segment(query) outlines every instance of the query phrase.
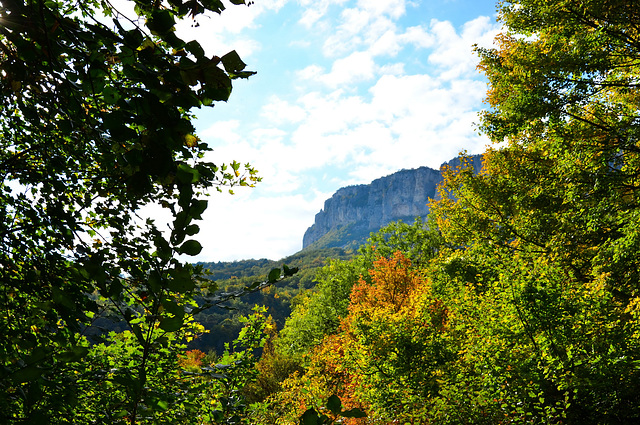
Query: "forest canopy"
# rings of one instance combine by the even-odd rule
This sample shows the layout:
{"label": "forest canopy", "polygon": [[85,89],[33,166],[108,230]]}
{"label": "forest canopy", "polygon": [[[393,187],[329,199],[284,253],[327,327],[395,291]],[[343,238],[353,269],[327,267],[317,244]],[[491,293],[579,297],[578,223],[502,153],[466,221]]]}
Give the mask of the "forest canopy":
{"label": "forest canopy", "polygon": [[[367,411],[367,419],[349,419],[350,423],[498,424],[513,423],[625,424],[640,421],[639,259],[640,130],[640,11],[634,1],[525,0],[499,3],[499,20],[505,25],[493,48],[477,48],[481,69],[489,79],[488,108],[481,116],[480,128],[495,144],[484,154],[482,171],[476,174],[470,165],[448,171],[438,200],[431,202],[430,228],[439,238],[419,231],[423,224],[401,225],[403,238],[394,237],[398,229],[386,228],[351,262],[328,265],[318,292],[296,308],[281,335],[281,347],[259,368],[270,371],[268,361],[279,364],[301,352],[292,340],[311,346],[299,360],[305,371],[291,374],[274,394],[265,399],[274,414],[263,413],[265,423],[295,423],[295,416],[306,408],[323,409],[321,400],[334,393],[347,405]],[[326,299],[343,293],[337,316],[317,313]],[[414,245],[434,257],[415,259]],[[382,248],[376,255],[376,244],[386,241]]]}
{"label": "forest canopy", "polygon": [[[218,358],[184,347],[204,330],[193,316],[222,299],[263,288],[295,272],[287,267],[272,270],[265,278],[233,294],[219,295],[200,267],[178,259],[178,254],[195,255],[203,248],[196,238],[208,188],[252,184],[259,180],[251,165],[206,163],[202,158],[208,148],[194,133],[192,110],[229,98],[233,80],[251,76],[236,52],[208,57],[199,42],[181,40],[173,29],[177,21],[225,9],[220,1],[135,2],[135,19],[123,16],[110,2],[59,1],[5,2],[0,10],[0,170],[4,175],[0,188],[0,421],[11,423],[120,423],[393,424],[488,424],[511,423],[627,424],[640,422],[640,136],[640,10],[632,0],[503,1],[497,6],[503,29],[493,48],[476,48],[489,88],[479,127],[494,142],[484,155],[480,174],[468,166],[448,170],[427,222],[394,223],[372,236],[353,259],[331,261],[316,275],[317,287],[296,299],[284,329],[278,332],[262,306],[242,320],[244,327]],[[137,218],[141,206],[158,203],[173,216],[169,232],[162,232],[154,221]],[[122,331],[106,333],[96,326],[110,316],[123,325]]]}

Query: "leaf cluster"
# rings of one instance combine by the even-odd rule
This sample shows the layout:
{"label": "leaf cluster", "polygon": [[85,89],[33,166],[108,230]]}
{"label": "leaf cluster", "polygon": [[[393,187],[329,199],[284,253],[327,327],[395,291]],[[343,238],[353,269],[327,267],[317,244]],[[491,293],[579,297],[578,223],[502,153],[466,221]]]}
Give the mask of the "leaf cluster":
{"label": "leaf cluster", "polygon": [[[122,4],[84,0],[77,2],[37,0],[5,3],[0,10],[0,328],[0,422],[7,423],[46,421],[57,423],[121,422],[132,423],[154,421],[177,400],[176,389],[161,372],[183,341],[191,340],[203,330],[192,323],[192,316],[198,307],[193,299],[208,283],[201,267],[178,261],[178,255],[197,256],[203,247],[196,237],[207,201],[204,197],[208,189],[224,186],[250,186],[260,180],[254,169],[236,162],[226,165],[205,161],[209,147],[198,138],[192,123],[194,109],[229,99],[233,80],[251,75],[235,51],[219,56],[207,56],[199,42],[179,39],[174,27],[180,19],[195,18],[208,11],[219,13],[225,8],[221,1],[132,2],[134,14],[121,12]],[[170,216],[168,229],[161,228],[152,220],[141,218],[142,207],[162,206]],[[113,316],[127,332],[112,336],[93,325]],[[85,336],[95,344],[108,341],[104,359],[94,358]],[[128,364],[102,364],[116,352],[126,353]]]}

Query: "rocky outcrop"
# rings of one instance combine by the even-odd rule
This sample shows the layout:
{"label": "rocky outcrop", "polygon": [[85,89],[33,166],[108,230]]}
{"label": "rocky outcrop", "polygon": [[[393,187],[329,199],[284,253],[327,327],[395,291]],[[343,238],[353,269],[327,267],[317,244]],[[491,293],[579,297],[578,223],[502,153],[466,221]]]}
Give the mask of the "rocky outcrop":
{"label": "rocky outcrop", "polygon": [[[336,235],[331,242],[322,246],[345,246],[354,239],[365,237],[392,221],[403,220],[412,222],[416,216],[426,216],[428,212],[427,204],[431,198],[436,198],[436,188],[442,180],[442,167],[447,165],[454,168],[460,165],[460,159],[457,158],[442,165],[440,171],[425,167],[399,171],[388,176],[377,179],[367,185],[358,185],[341,188],[329,199],[325,201],[324,207],[315,217],[315,223],[305,232],[303,240],[303,249],[315,244],[327,235]],[[480,155],[473,158],[473,165],[477,172],[481,166]]]}

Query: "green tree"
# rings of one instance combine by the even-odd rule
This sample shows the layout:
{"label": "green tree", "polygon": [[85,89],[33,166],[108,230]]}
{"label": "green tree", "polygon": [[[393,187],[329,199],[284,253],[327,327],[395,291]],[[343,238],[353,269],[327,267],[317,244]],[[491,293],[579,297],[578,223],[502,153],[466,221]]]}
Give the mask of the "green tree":
{"label": "green tree", "polygon": [[440,381],[447,370],[447,366],[456,356],[456,350],[451,349],[452,335],[449,328],[449,308],[442,300],[434,296],[431,283],[425,279],[422,271],[412,267],[411,261],[398,251],[390,258],[379,258],[370,272],[372,282],[361,281],[353,288],[350,299],[349,313],[340,327],[344,335],[343,347],[345,367],[354,379],[354,399],[364,403],[374,417],[382,417],[386,423],[394,418],[406,422],[424,417],[428,399],[438,394]]}
{"label": "green tree", "polygon": [[333,260],[316,273],[317,286],[314,292],[300,296],[284,326],[275,342],[278,352],[288,356],[300,359],[302,355],[308,352],[316,345],[321,342],[325,335],[334,333],[337,329],[341,319],[348,313],[349,295],[353,286],[367,270],[361,256],[348,261]]}
{"label": "green tree", "polygon": [[411,225],[400,220],[388,224],[375,233],[372,233],[366,244],[361,245],[358,252],[367,259],[369,269],[378,256],[389,258],[398,250],[412,262],[415,267],[422,267],[427,265],[431,259],[435,258],[440,249],[444,246],[444,241],[435,223],[430,219],[424,221],[419,215]]}
{"label": "green tree", "polygon": [[[172,340],[173,346],[152,351],[148,361],[154,365],[148,372],[145,399],[139,408],[140,422],[155,423],[201,424],[220,423],[237,424],[246,423],[246,406],[242,392],[246,384],[252,381],[256,374],[254,366],[256,350],[263,346],[268,325],[264,307],[256,307],[253,314],[242,318],[244,326],[236,339],[226,347],[225,353],[212,364],[203,364],[204,353],[197,350],[184,352],[186,345],[179,340],[191,339],[201,326],[191,322],[177,333],[167,333],[157,328],[153,332]],[[129,422],[128,413],[136,409],[129,405],[137,400],[131,392],[136,389],[132,366],[140,362],[144,354],[143,348],[131,332],[125,331],[120,333],[111,333],[108,344],[96,344],[90,347],[89,353],[84,360],[86,368],[80,373],[78,391],[80,416],[85,423],[103,423],[116,424]],[[103,376],[96,378],[96,371],[100,371]],[[176,348],[183,350],[182,355]]]}
{"label": "green tree", "polygon": [[[109,1],[59,1],[29,0],[25,2],[4,2],[0,12],[0,297],[0,422],[34,422],[83,423],[77,392],[82,361],[89,351],[84,338],[95,320],[109,313],[125,323],[141,355],[129,365],[126,422],[139,423],[146,412],[161,407],[149,403],[150,362],[154,355],[173,346],[168,335],[180,330],[196,306],[190,301],[205,282],[198,278],[202,268],[178,261],[177,254],[197,255],[203,247],[194,237],[200,230],[196,222],[208,205],[203,193],[212,187],[250,185],[259,180],[254,169],[234,162],[228,165],[205,162],[202,156],[210,149],[198,139],[191,122],[194,109],[229,99],[233,79],[251,76],[236,53],[208,57],[198,41],[183,41],[174,30],[177,21],[197,18],[204,12],[222,12],[224,5],[219,1],[126,2],[136,10],[126,15]],[[161,232],[153,220],[139,219],[140,208],[151,204],[161,205],[172,215],[169,232]],[[93,379],[100,380],[103,372],[95,369]]]}
{"label": "green tree", "polygon": [[634,423],[640,415],[638,376],[638,256],[639,134],[638,89],[640,47],[638,29],[640,16],[634,1],[590,1],[566,0],[555,2],[524,0],[500,3],[500,18],[506,27],[495,48],[479,50],[482,68],[491,82],[487,98],[490,108],[482,116],[481,129],[499,145],[485,154],[483,174],[475,176],[469,168],[449,175],[441,201],[432,206],[444,237],[457,250],[442,254],[441,263],[473,305],[484,306],[484,314],[470,312],[476,323],[461,321],[469,336],[462,365],[464,387],[475,390],[473,416],[482,413],[494,419],[504,415],[518,421],[565,423]]}

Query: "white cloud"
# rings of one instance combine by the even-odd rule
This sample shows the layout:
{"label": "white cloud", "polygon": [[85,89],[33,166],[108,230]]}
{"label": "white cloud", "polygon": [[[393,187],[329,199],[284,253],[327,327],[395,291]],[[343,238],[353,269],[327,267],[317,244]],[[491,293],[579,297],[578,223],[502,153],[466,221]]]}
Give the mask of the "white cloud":
{"label": "white cloud", "polygon": [[298,105],[294,105],[275,96],[272,96],[269,102],[262,109],[261,114],[271,123],[275,125],[289,123],[297,123],[305,119],[307,115],[304,109]]}
{"label": "white cloud", "polygon": [[372,104],[381,119],[390,125],[400,116],[404,116],[420,108],[418,107],[426,102],[431,102],[434,95],[439,90],[440,86],[434,77],[424,74],[420,75],[397,76],[387,75],[382,77],[369,90],[373,97]]}
{"label": "white cloud", "polygon": [[384,9],[379,10],[358,8],[350,8],[343,11],[340,16],[340,22],[335,31],[325,41],[323,47],[323,52],[326,57],[340,57],[353,50],[360,49],[364,46],[369,47],[382,37],[382,35],[388,32],[396,33],[396,24],[384,13]]}
{"label": "white cloud", "polygon": [[312,0],[298,0],[303,9],[302,17],[298,22],[307,28],[312,28],[317,29],[319,21],[326,16],[330,7],[334,5],[342,5],[350,0],[326,0],[322,1]]}
{"label": "white cloud", "polygon": [[[343,90],[337,90],[329,93],[313,92],[299,99],[296,105],[306,113],[305,118],[287,137],[292,142],[282,146],[283,151],[273,160],[283,168],[286,160],[292,176],[314,169],[333,166],[344,167],[350,164],[349,178],[367,179],[382,170],[388,171],[425,165],[436,167],[465,148],[478,152],[486,142],[476,136],[472,124],[476,119],[476,109],[484,95],[485,85],[483,81],[466,80],[444,85],[439,79],[425,75],[385,75],[370,89],[371,99],[367,100]],[[367,182],[371,180],[349,181],[343,184]],[[288,103],[285,109],[293,107]],[[435,146],[429,150],[425,146]]]}
{"label": "white cloud", "polygon": [[310,65],[301,70],[296,72],[297,78],[303,80],[319,80],[324,72],[324,68],[317,65]]}
{"label": "white cloud", "polygon": [[371,80],[375,76],[376,66],[370,53],[366,52],[355,52],[344,58],[339,59],[334,62],[330,73],[320,76],[319,79],[328,86],[334,88],[340,86],[346,88],[353,84]]}
{"label": "white cloud", "polygon": [[379,68],[378,70],[380,75],[384,76],[385,75],[401,75],[405,74],[405,64],[403,63],[394,63],[392,64],[384,65]]}
{"label": "white cloud", "polygon": [[358,7],[370,13],[375,16],[385,15],[397,19],[405,14],[406,6],[405,0],[358,0]]}
{"label": "white cloud", "polygon": [[257,129],[251,132],[250,136],[252,156],[251,161],[252,165],[259,170],[259,175],[263,178],[263,182],[260,183],[260,187],[269,193],[290,193],[296,190],[300,187],[300,181],[293,172],[294,169],[288,164],[296,160],[295,153],[292,149],[286,137],[288,133],[276,128],[269,128],[267,129]]}
{"label": "white cloud", "polygon": [[280,196],[276,198],[268,196],[260,196],[259,188],[237,191],[236,195],[214,194],[209,198],[209,207],[203,216],[203,221],[199,222],[201,229],[201,235],[209,235],[199,239],[204,247],[196,261],[230,261],[249,258],[260,258],[279,259],[296,252],[302,248],[302,238],[306,230],[313,222],[313,217],[322,208],[324,200],[329,197],[331,193],[316,193],[310,198],[299,195]]}
{"label": "white cloud", "polygon": [[451,80],[473,71],[478,63],[477,59],[472,53],[473,45],[490,46],[499,30],[498,25],[492,25],[488,17],[479,17],[463,25],[461,34],[457,34],[451,23],[433,20],[431,24],[431,29],[437,40],[437,48],[429,57],[429,61],[442,69],[441,79]]}
{"label": "white cloud", "polygon": [[204,140],[217,139],[226,143],[234,144],[240,141],[241,137],[239,133],[240,124],[240,120],[230,120],[228,121],[219,121],[214,123],[207,128],[199,132],[198,135]]}
{"label": "white cloud", "polygon": [[430,48],[436,43],[436,39],[434,35],[430,33],[422,26],[414,26],[406,29],[404,33],[399,36],[403,43],[415,45],[416,47],[423,48]]}
{"label": "white cloud", "polygon": [[401,43],[402,39],[392,30],[388,30],[371,43],[371,47],[369,49],[370,54],[374,56],[388,55],[389,56],[396,56],[400,52],[402,47]]}

